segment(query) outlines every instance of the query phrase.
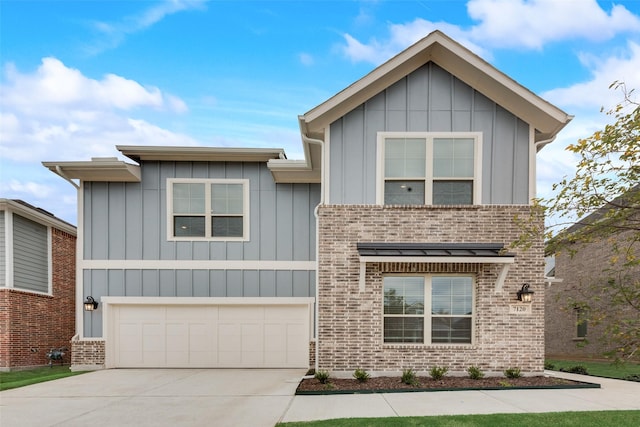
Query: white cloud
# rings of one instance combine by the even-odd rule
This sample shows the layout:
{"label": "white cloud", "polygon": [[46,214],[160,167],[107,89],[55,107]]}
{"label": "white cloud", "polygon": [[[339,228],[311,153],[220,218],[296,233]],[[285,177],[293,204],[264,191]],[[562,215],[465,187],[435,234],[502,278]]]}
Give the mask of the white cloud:
{"label": "white cloud", "polygon": [[0,86],[0,162],[2,197],[22,199],[38,205],[58,215],[57,207],[64,212],[63,218],[73,222],[75,214],[70,202],[61,207],[60,200],[74,200],[75,190],[62,179],[56,178],[41,165],[42,161],[88,160],[92,157],[120,155],[114,145],[200,145],[193,137],[171,131],[137,117],[132,117],[133,113],[152,113],[170,117],[188,110],[185,102],[154,87],[146,87],[135,81],[111,74],[98,81],[87,77],[78,70],[69,68],[56,58],[45,58],[35,72],[22,73],[10,64],[5,69],[5,75]]}
{"label": "white cloud", "polygon": [[344,34],[343,54],[354,62],[367,62],[378,65],[433,31],[439,29],[483,58],[490,59],[492,55],[485,48],[516,48],[541,49],[546,43],[579,38],[594,41],[609,40],[618,34],[629,33],[640,33],[640,18],[627,10],[624,6],[614,5],[610,12],[604,11],[595,0],[577,0],[569,1],[547,0],[470,0],[467,5],[468,15],[479,24],[466,28],[445,22],[433,22],[419,18],[407,23],[388,25],[388,36],[383,39],[373,38],[366,42],[361,41],[350,34]]}
{"label": "white cloud", "polygon": [[577,0],[569,1],[545,0],[470,0],[467,5],[468,15],[481,23],[471,29],[470,33],[473,39],[494,47],[523,47],[531,49],[539,49],[547,43],[554,41],[579,38],[595,41],[607,40],[618,34],[628,32],[640,33],[640,18],[634,15],[623,6],[614,5],[608,14],[595,0]]}
{"label": "white cloud", "polygon": [[99,21],[93,22],[93,28],[101,34],[101,38],[94,40],[91,45],[86,47],[86,51],[91,54],[97,54],[109,49],[115,48],[123,42],[127,35],[133,34],[144,30],[154,25],[166,17],[179,12],[191,10],[203,10],[206,3],[210,0],[165,0],[144,10],[138,14],[125,17],[119,21],[113,22],[103,22]]}
{"label": "white cloud", "polygon": [[583,65],[591,70],[592,76],[588,81],[578,83],[565,88],[559,88],[545,92],[542,96],[552,102],[567,108],[593,109],[603,107],[608,110],[623,100],[623,93],[608,88],[615,81],[625,82],[627,88],[640,91],[640,45],[629,41],[627,51],[618,53],[608,57],[597,57],[585,53],[581,55]]}

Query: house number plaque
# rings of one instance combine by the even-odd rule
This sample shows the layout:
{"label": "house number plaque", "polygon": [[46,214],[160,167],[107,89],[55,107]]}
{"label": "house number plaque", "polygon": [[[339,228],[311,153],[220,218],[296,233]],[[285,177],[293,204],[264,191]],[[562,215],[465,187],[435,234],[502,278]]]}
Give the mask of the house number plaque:
{"label": "house number plaque", "polygon": [[509,314],[520,315],[527,314],[531,314],[532,312],[531,304],[513,304],[509,305]]}

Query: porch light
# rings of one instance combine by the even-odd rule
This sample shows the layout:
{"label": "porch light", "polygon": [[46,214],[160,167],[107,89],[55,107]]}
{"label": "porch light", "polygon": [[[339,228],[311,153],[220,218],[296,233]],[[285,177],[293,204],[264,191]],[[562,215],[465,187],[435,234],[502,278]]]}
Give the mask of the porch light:
{"label": "porch light", "polygon": [[84,302],[84,307],[85,311],[93,311],[98,308],[99,303],[97,301],[96,302],[92,296],[88,296],[86,300]]}
{"label": "porch light", "polygon": [[517,291],[517,300],[528,303],[532,302],[532,296],[534,292],[534,291],[529,290],[530,285],[525,283],[519,291]]}

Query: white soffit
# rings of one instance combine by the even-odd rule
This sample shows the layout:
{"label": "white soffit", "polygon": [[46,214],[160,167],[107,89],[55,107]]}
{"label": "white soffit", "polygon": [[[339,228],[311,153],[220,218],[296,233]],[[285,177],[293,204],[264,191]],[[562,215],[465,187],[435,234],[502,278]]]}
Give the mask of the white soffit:
{"label": "white soffit", "polygon": [[90,161],[52,162],[42,162],[45,167],[65,179],[77,179],[81,181],[126,182],[140,182],[140,166],[117,160],[116,158],[95,158]]}

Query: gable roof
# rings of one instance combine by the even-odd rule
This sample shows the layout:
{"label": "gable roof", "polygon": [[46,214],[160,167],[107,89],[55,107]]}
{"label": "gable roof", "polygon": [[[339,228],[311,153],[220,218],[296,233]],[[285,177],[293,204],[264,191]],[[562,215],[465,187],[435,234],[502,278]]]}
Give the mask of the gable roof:
{"label": "gable roof", "polygon": [[456,77],[528,123],[536,129],[535,142],[552,139],[573,117],[566,113],[524,87],[463,46],[441,32],[436,30],[427,36],[378,67],[362,78],[324,102],[299,117],[303,131],[309,138],[324,139],[324,129],[336,120],[428,62],[432,61]]}

